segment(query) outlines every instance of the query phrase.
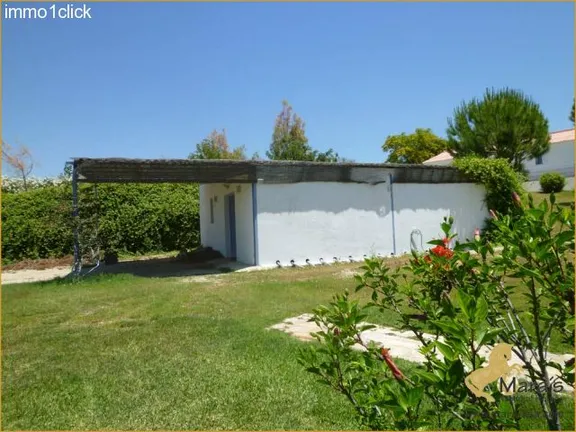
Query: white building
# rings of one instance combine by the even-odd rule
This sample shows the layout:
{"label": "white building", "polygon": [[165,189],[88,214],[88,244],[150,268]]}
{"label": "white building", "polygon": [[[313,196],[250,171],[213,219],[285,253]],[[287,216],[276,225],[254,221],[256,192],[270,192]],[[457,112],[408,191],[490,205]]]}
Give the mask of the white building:
{"label": "white building", "polygon": [[[539,179],[542,174],[550,172],[558,172],[566,177],[566,183],[565,190],[574,190],[574,176],[575,172],[574,157],[575,133],[575,129],[568,129],[550,133],[550,150],[542,157],[525,161],[524,165],[529,174],[529,181],[524,184],[525,188],[529,191],[540,191]],[[443,166],[447,166],[451,165],[453,158],[448,152],[443,152],[423,162],[424,165]]]}
{"label": "white building", "polygon": [[428,248],[427,242],[442,235],[440,225],[444,216],[454,215],[455,222],[454,229],[463,239],[472,238],[475,229],[482,227],[487,214],[484,204],[484,187],[468,182],[455,169],[367,164],[329,164],[268,162],[256,166],[258,180],[250,184],[233,182],[204,184],[200,185],[200,220],[202,244],[218,250],[225,256],[247,264],[265,266],[282,266],[330,263],[337,261],[362,260],[364,256],[373,254],[385,256],[406,254],[412,249]]}
{"label": "white building", "polygon": [[314,264],[353,260],[357,262],[370,255],[398,255],[430,247],[426,242],[442,236],[440,225],[444,217],[452,215],[455,219],[454,231],[463,240],[472,238],[476,227],[481,229],[488,214],[484,204],[485,187],[471,183],[456,168],[409,165],[261,161],[98,159],[77,158],[73,162],[73,190],[77,190],[77,183],[200,183],[199,208],[201,243],[221,252],[224,256],[248,265],[275,266],[279,262],[282,266]]}

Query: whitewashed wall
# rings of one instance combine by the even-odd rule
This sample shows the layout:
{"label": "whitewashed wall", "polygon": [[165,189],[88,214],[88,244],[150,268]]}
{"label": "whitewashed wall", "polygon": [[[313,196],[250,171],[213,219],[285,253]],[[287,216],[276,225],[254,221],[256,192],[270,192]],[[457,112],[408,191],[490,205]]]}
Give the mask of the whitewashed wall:
{"label": "whitewashed wall", "polygon": [[318,263],[321,257],[330,264],[335,256],[346,261],[350,255],[356,260],[362,260],[364,254],[379,253],[386,255],[392,254],[392,220],[390,212],[390,196],[388,184],[371,185],[350,183],[313,182],[290,184],[257,184],[258,228],[258,246],[259,264],[263,266],[274,265],[278,259],[282,265],[288,265],[292,259],[299,265],[304,265],[307,258],[313,263]]}
{"label": "whitewashed wall", "polygon": [[[476,228],[482,229],[485,220],[488,216],[488,211],[484,203],[485,191],[483,186],[465,183],[455,184],[404,184],[398,183],[393,185],[395,226],[395,238],[397,254],[408,253],[411,249],[411,237],[417,249],[427,249],[432,247],[426,243],[433,239],[439,239],[442,235],[441,225],[443,217],[454,216],[453,232],[458,234],[461,241],[472,239]],[[419,233],[414,231],[419,229]]]}
{"label": "whitewashed wall", "polygon": [[475,228],[482,228],[488,212],[484,204],[484,187],[472,184],[393,184],[395,239],[393,235],[392,206],[389,184],[376,185],[336,183],[300,183],[286,185],[273,185],[259,184],[257,189],[258,215],[258,237],[260,266],[274,265],[277,259],[284,265],[288,265],[293,258],[298,265],[304,265],[306,258],[316,264],[321,256],[327,262],[333,262],[333,256],[346,261],[350,255],[355,260],[361,260],[365,254],[376,254],[389,255],[394,252],[394,242],[397,254],[409,252],[411,248],[411,232],[418,229],[422,235],[415,234],[413,238],[417,247],[430,248],[426,243],[442,234],[440,226],[443,217],[452,215],[455,219],[454,230],[463,239],[473,237]]}
{"label": "whitewashed wall", "polygon": [[[200,184],[200,226],[201,244],[211,247],[226,256],[227,247],[226,242],[225,213],[225,195],[235,193],[236,231],[236,239],[237,261],[247,264],[254,264],[254,228],[252,198],[252,184],[231,184],[227,186],[220,184]],[[216,198],[214,204],[214,224],[210,219],[210,198]]]}

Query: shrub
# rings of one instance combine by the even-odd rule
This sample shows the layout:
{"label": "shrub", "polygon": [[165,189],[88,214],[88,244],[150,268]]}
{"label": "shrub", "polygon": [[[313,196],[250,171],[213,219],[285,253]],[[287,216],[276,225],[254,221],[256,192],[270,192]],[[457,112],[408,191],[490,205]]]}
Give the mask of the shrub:
{"label": "shrub", "polygon": [[503,159],[490,159],[478,157],[455,158],[454,166],[462,172],[471,180],[484,186],[486,190],[486,203],[489,209],[503,214],[507,214],[514,211],[514,206],[510,198],[514,192],[524,196],[524,190],[522,184],[524,180],[523,175],[515,171],[507,160]]}
{"label": "shrub", "polygon": [[[183,249],[197,246],[199,241],[199,217],[198,188],[197,184],[179,185],[168,184],[152,185],[136,185],[102,184],[95,189],[90,185],[80,185],[79,202],[81,244],[86,247],[100,245],[102,250],[119,253],[126,252],[137,254]],[[60,257],[73,254],[72,195],[70,182],[62,182],[55,185],[48,185],[19,193],[2,193],[2,258],[4,263],[25,259]]]}
{"label": "shrub", "polygon": [[550,173],[546,173],[541,176],[539,180],[542,192],[550,194],[551,193],[557,193],[562,191],[565,185],[565,178],[560,173],[552,172]]}
{"label": "shrub", "polygon": [[71,253],[73,244],[72,228],[70,223],[71,207],[65,188],[61,186],[48,186],[18,193],[2,193],[2,259],[4,263],[25,259],[32,259],[54,257],[62,257]]}
{"label": "shrub", "polygon": [[[551,430],[560,430],[557,389],[559,383],[550,378],[550,369],[557,369],[561,382],[574,388],[574,359],[563,364],[550,362],[546,357],[552,337],[558,337],[574,349],[574,209],[556,206],[553,194],[549,202],[545,201],[535,207],[531,198],[527,206],[517,197],[511,201],[517,212],[515,216],[496,214],[493,223],[502,240],[503,249],[500,255],[495,254],[493,245],[476,239],[472,243],[460,244],[452,232],[453,218],[445,219],[441,226],[445,239],[429,242],[435,247],[422,256],[414,253],[410,263],[402,270],[392,271],[381,258],[366,259],[362,275],[356,276],[358,290],[369,290],[371,301],[363,305],[350,299],[347,293],[337,296],[330,305],[316,308],[312,319],[322,329],[315,335],[320,344],[302,349],[299,359],[306,369],[349,400],[363,424],[373,430],[448,430],[499,430],[520,427],[521,414],[515,400],[504,393],[498,380],[483,390],[467,379],[473,371],[480,369],[486,360],[486,350],[498,343],[510,345],[522,362],[526,380],[538,397],[542,415]],[[364,343],[362,332],[374,326],[363,322],[370,312],[397,315],[400,327],[411,332],[421,343],[425,363],[409,372],[401,370],[393,361],[394,351]],[[358,344],[364,347],[363,351],[352,349]]]}
{"label": "shrub", "polygon": [[[46,187],[59,185],[65,181],[63,178],[36,178],[32,177],[27,179],[26,183],[28,192],[29,191]],[[23,178],[12,177],[8,177],[4,176],[2,178],[2,188],[1,186],[2,193],[16,193],[25,191]]]}

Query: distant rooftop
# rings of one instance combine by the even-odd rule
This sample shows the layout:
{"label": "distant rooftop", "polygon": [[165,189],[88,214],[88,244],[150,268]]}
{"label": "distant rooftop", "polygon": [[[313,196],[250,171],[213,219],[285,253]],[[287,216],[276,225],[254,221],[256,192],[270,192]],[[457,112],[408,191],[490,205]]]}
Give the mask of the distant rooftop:
{"label": "distant rooftop", "polygon": [[552,132],[550,135],[550,142],[552,143],[556,143],[570,141],[574,141],[575,139],[575,130],[573,127],[572,129],[568,129]]}
{"label": "distant rooftop", "polygon": [[225,160],[155,159],[74,158],[73,163],[77,168],[79,182],[100,183],[252,183],[260,181],[268,183],[329,182],[343,182],[376,184],[388,182],[391,174],[395,183],[461,183],[470,182],[460,171],[451,167],[444,167],[402,164],[334,163],[291,161]]}
{"label": "distant rooftop", "polygon": [[[574,128],[568,129],[557,131],[550,133],[550,143],[553,144],[561,143],[562,142],[575,141],[575,130]],[[452,155],[449,152],[445,151],[423,162],[423,164],[429,165],[433,165],[436,163],[440,163],[449,161],[453,159]]]}

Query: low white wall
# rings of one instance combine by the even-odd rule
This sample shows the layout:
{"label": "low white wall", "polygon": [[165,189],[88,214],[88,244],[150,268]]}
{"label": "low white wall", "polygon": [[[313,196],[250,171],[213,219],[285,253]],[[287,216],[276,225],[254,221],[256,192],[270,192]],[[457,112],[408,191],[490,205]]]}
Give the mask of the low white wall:
{"label": "low white wall", "polygon": [[350,255],[355,260],[362,260],[365,254],[376,254],[389,255],[392,251],[392,221],[390,211],[390,196],[388,184],[371,185],[350,183],[318,182],[289,184],[257,184],[258,228],[258,245],[259,265],[266,266],[274,265],[278,259],[283,266],[288,266],[293,258],[297,265],[304,265],[307,258],[312,263],[318,263],[320,258],[330,264],[334,256],[346,261]]}
{"label": "low white wall", "polygon": [[[475,229],[483,227],[485,220],[489,214],[484,203],[485,191],[483,186],[468,183],[448,184],[410,184],[396,183],[393,187],[395,216],[395,237],[397,254],[409,253],[411,249],[411,237],[417,250],[429,249],[428,241],[441,238],[443,234],[441,228],[443,217],[454,216],[453,232],[457,234],[460,241],[473,238]],[[419,233],[413,232],[419,229]]]}
{"label": "low white wall", "polygon": [[[231,184],[227,187],[222,184],[200,184],[200,224],[201,242],[204,246],[208,246],[220,252],[225,256],[227,251],[225,216],[225,196],[231,193],[235,194],[236,243],[237,261],[247,264],[254,264],[254,240],[252,194],[252,184]],[[214,224],[210,219],[210,198],[216,198],[213,204],[214,212]]]}

